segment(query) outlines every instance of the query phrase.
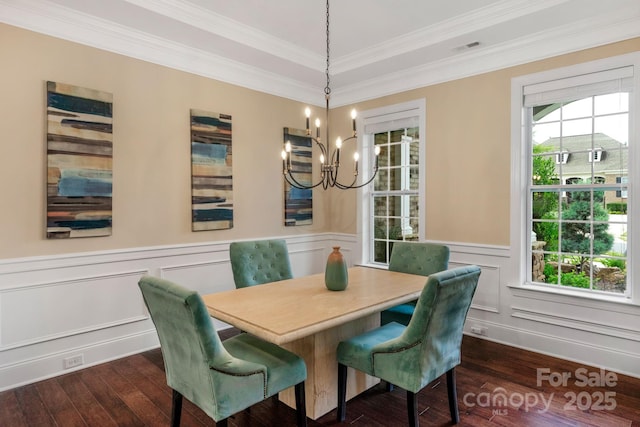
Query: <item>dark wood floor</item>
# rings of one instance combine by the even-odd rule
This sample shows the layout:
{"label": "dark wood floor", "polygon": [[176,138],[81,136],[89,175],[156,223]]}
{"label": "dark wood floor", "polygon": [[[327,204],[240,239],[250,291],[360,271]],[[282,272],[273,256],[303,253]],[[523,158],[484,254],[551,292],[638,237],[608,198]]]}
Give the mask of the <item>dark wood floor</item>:
{"label": "dark wood floor", "polygon": [[[463,361],[457,369],[458,398],[460,409],[460,426],[585,426],[640,427],[640,379],[619,375],[614,386],[612,374],[603,373],[598,369],[466,336],[463,341]],[[171,393],[165,382],[161,350],[153,350],[104,364],[0,393],[0,426],[169,426]],[[406,425],[405,392],[400,388],[388,393],[379,385],[348,402],[346,423],[335,423],[335,410],[316,421],[309,420],[309,427],[341,425],[390,427]],[[295,425],[295,411],[272,398],[234,416],[229,422],[229,426],[252,426],[279,427]],[[450,426],[445,378],[424,389],[418,396],[421,426]],[[182,426],[214,426],[214,422],[192,404],[184,401]],[[538,382],[537,368],[548,369],[548,378],[554,379],[571,375],[564,383],[551,383],[543,378]]]}

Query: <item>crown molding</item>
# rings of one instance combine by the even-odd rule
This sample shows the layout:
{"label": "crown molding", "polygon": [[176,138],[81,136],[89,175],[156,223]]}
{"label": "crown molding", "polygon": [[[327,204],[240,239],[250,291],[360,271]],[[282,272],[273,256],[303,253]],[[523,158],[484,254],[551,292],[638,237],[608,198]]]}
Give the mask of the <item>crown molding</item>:
{"label": "crown molding", "polygon": [[317,71],[324,71],[325,57],[301,48],[293,43],[274,37],[267,33],[226,17],[194,4],[183,0],[123,0],[129,3],[175,20],[207,32],[264,52],[270,55],[299,64]]}
{"label": "crown molding", "polygon": [[[258,91],[317,106],[322,106],[321,87],[247,65],[198,49],[164,39],[58,5],[46,0],[0,0],[0,21],[29,30],[157,64]],[[592,20],[579,21],[554,31],[545,31],[498,45],[481,47],[467,51],[463,51],[452,57],[424,65],[407,69],[350,85],[332,88],[332,108],[487,72],[640,36],[640,18],[637,7],[626,9],[616,10]],[[199,13],[199,9],[186,6],[183,0],[172,2],[165,0],[126,0],[132,3],[163,7],[163,13],[170,13],[186,20]],[[439,31],[449,31],[448,35],[437,37],[450,37],[463,31],[465,26],[476,20],[482,21],[493,9],[485,8],[439,26]],[[500,3],[502,15],[492,17],[496,22],[529,13],[536,9],[526,0],[507,0]],[[264,41],[260,48],[266,51],[279,48],[273,38],[265,37],[259,32],[245,29],[243,39],[248,42],[259,37]],[[415,46],[420,38],[430,38],[434,28],[408,35],[402,42]],[[538,10],[567,0],[547,0],[536,6]],[[297,49],[301,61],[314,59]],[[199,27],[204,25],[205,18],[201,16],[195,22]],[[292,56],[296,49],[284,46]],[[376,51],[368,54],[380,58],[380,53]],[[220,30],[217,34],[226,34],[228,27]],[[358,56],[357,61],[371,61]],[[422,40],[420,46],[430,43]]]}
{"label": "crown molding", "polygon": [[562,4],[569,0],[542,0],[534,2],[527,0],[504,0],[442,22],[432,26],[423,28],[400,37],[395,38],[350,55],[337,58],[333,61],[332,70],[335,75],[362,67],[400,55],[438,44],[450,39],[456,38],[514,19]]}
{"label": "crown molding", "polygon": [[213,54],[141,32],[118,24],[54,4],[45,0],[22,0],[18,3],[8,0],[0,0],[0,21],[29,30],[164,66],[251,89],[315,105],[321,105],[318,94],[322,90],[278,74],[272,73]]}
{"label": "crown molding", "polygon": [[332,106],[338,107],[437,84],[511,67],[625,40],[640,36],[640,16],[627,10],[620,10],[610,13],[608,20],[601,17],[597,19],[581,21],[554,31],[545,31],[498,45],[483,47],[476,50],[464,52],[452,57],[424,65],[411,68],[343,87],[332,93]]}

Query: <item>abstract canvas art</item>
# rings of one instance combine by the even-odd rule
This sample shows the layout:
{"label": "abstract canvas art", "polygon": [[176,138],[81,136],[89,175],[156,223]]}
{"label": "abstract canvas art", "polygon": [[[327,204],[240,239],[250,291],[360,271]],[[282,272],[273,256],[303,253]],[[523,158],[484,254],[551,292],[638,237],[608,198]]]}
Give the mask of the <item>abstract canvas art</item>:
{"label": "abstract canvas art", "polygon": [[101,91],[48,81],[47,86],[47,161],[48,167],[47,190],[47,213],[46,236],[53,239],[101,236],[110,235],[112,230],[112,155],[113,151],[112,128],[112,94]]}
{"label": "abstract canvas art", "polygon": [[191,150],[192,172],[192,231],[229,229],[233,227],[232,145],[232,119],[230,115],[206,112],[201,110],[191,109]]}
{"label": "abstract canvas art", "polygon": [[[284,142],[291,142],[291,166],[296,173],[295,176],[299,183],[305,185],[312,185],[312,139],[307,135],[305,130],[294,129],[290,128],[284,128]],[[299,189],[284,181],[284,225],[289,226],[308,225],[312,224],[313,213],[312,208],[312,190]]]}

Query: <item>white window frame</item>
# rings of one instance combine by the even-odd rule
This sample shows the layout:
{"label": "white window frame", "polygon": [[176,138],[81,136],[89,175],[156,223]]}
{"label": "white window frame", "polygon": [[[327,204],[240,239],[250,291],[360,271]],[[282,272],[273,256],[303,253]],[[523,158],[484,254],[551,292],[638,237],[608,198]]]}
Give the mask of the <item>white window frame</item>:
{"label": "white window frame", "polygon": [[[637,209],[640,192],[640,137],[640,53],[628,54],[513,78],[511,86],[511,230],[512,267],[508,284],[513,288],[536,292],[536,297],[544,300],[557,301],[557,295],[565,295],[609,302],[640,305],[640,283],[636,283],[634,277],[640,276],[640,234],[640,220],[637,214],[634,222],[633,214]],[[527,179],[530,165],[527,139],[528,128],[523,106],[524,88],[529,85],[582,76],[628,66],[633,66],[633,90],[629,97],[629,150],[628,191],[630,195],[628,207],[628,246],[627,295],[604,295],[600,293],[581,292],[566,287],[539,286],[526,280],[530,266],[528,247],[532,244],[527,215],[528,203]]]}
{"label": "white window frame", "polygon": [[[373,133],[367,133],[367,128],[371,127],[376,128],[376,133],[399,129],[397,123],[401,123],[411,118],[415,119],[419,128],[420,141],[419,150],[419,186],[418,190],[419,202],[419,223],[418,238],[420,242],[425,240],[425,179],[426,145],[425,141],[426,135],[426,103],[425,98],[401,103],[364,111],[358,113],[357,126],[359,130],[358,139],[358,150],[365,153],[373,150]],[[373,214],[370,200],[373,183],[358,190],[357,199],[357,251],[355,259],[360,260],[359,264],[381,267],[379,263],[374,264],[369,257],[372,252],[372,230],[370,218]]]}

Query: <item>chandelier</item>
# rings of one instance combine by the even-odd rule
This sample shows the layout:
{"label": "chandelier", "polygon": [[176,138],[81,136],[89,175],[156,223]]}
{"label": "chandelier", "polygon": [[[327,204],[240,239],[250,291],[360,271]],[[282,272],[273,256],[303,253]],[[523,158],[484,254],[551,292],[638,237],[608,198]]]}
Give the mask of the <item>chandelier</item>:
{"label": "chandelier", "polygon": [[375,161],[371,177],[361,184],[357,184],[359,173],[359,153],[355,151],[353,161],[353,181],[349,183],[340,182],[338,176],[340,165],[340,155],[343,145],[350,140],[357,140],[356,121],[357,114],[355,109],[351,111],[352,127],[353,131],[352,135],[343,141],[339,136],[336,140],[335,148],[330,151],[329,140],[329,105],[331,92],[329,71],[330,59],[329,5],[329,0],[326,1],[326,85],[324,90],[326,105],[325,113],[326,127],[325,143],[320,136],[320,118],[315,119],[316,132],[314,137],[311,131],[309,123],[311,114],[311,110],[307,107],[305,111],[306,121],[306,134],[320,150],[320,179],[315,183],[303,183],[301,178],[296,178],[295,174],[304,173],[309,174],[308,168],[305,172],[295,170],[295,162],[291,160],[295,153],[290,141],[286,142],[282,151],[283,169],[283,175],[287,183],[296,188],[306,190],[321,186],[325,189],[332,187],[343,189],[349,189],[360,188],[372,182],[378,172],[378,156],[380,152],[380,146],[375,146]]}

